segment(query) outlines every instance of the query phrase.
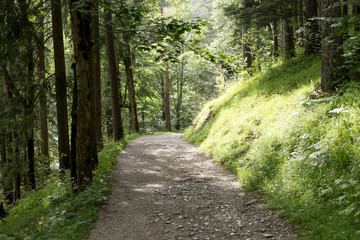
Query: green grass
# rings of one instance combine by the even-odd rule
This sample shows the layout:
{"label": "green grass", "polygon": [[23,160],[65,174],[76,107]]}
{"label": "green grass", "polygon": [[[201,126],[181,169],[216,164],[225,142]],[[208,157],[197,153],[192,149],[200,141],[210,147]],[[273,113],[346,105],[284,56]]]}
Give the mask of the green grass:
{"label": "green grass", "polygon": [[236,174],[240,183],[248,189],[267,193],[266,200],[269,206],[281,212],[300,227],[300,239],[360,239],[360,121],[360,90],[357,83],[349,83],[336,92],[329,94],[318,94],[315,90],[320,80],[321,66],[319,59],[300,57],[287,63],[281,64],[267,71],[235,84],[219,98],[209,102],[195,120],[193,126],[187,129],[184,136],[187,140],[198,145],[218,162]]}
{"label": "green grass", "polygon": [[106,143],[99,155],[99,163],[94,172],[94,177],[92,182],[85,190],[78,194],[73,194],[70,180],[66,178],[59,180],[59,176],[52,176],[45,187],[35,192],[30,194],[25,198],[20,200],[14,208],[10,209],[8,217],[4,219],[0,226],[0,233],[1,239],[82,239],[91,230],[91,225],[96,218],[98,209],[102,205],[111,189],[108,180],[107,176],[114,168],[117,162],[116,155],[126,146],[127,142],[139,136],[139,134],[134,134],[129,136],[123,141]]}

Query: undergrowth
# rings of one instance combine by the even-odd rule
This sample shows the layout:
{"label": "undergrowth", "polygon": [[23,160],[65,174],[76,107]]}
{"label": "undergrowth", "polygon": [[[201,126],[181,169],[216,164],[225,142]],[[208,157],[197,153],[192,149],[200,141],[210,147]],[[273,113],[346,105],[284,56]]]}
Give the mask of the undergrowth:
{"label": "undergrowth", "polygon": [[127,142],[139,136],[138,134],[134,134],[119,142],[114,142],[106,143],[99,155],[99,163],[94,171],[93,180],[90,185],[85,188],[85,190],[77,194],[73,193],[72,186],[70,179],[66,177],[61,179],[57,176],[52,176],[48,181],[45,187],[35,192],[30,194],[25,198],[20,200],[13,208],[9,210],[9,215],[4,219],[0,225],[0,239],[7,239],[82,239],[89,232],[92,223],[95,219],[99,206],[105,201],[110,189],[107,176],[114,168],[117,162],[116,155],[126,146]]}
{"label": "undergrowth", "polygon": [[220,97],[207,104],[194,122],[193,126],[186,130],[185,139],[198,145],[218,162],[236,174],[241,184],[248,189],[267,193],[265,198],[269,206],[281,212],[300,227],[300,239],[360,239],[360,154],[360,91],[358,83],[350,83],[333,93],[325,94],[317,90],[320,79],[321,68],[320,59],[300,57],[288,63],[283,64],[251,78],[237,83]]}

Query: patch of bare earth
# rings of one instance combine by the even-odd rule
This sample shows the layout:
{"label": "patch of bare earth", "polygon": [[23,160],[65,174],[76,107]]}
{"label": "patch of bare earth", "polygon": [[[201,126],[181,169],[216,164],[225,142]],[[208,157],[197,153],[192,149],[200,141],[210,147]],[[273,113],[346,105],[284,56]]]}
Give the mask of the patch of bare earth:
{"label": "patch of bare earth", "polygon": [[234,175],[223,169],[204,156],[198,148],[184,141],[180,134],[166,134],[141,137],[129,143],[126,149],[118,155],[117,159],[119,163],[111,176],[113,191],[107,202],[100,211],[98,219],[88,239],[94,240],[111,239],[121,240],[202,239],[295,239],[296,237],[292,228],[280,218],[265,208],[257,199],[256,195],[244,192],[241,188]]}

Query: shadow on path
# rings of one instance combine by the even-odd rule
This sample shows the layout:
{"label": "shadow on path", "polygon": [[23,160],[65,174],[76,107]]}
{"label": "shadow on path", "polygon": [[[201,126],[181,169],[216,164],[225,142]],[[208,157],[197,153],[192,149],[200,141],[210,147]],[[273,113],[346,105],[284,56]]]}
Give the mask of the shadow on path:
{"label": "shadow on path", "polygon": [[256,196],[250,193],[245,193],[233,175],[215,164],[209,159],[204,156],[198,148],[184,141],[180,134],[166,134],[162,135],[153,135],[141,137],[129,143],[126,149],[118,155],[117,159],[119,163],[111,176],[111,184],[113,184],[113,191],[107,202],[100,210],[98,219],[92,231],[89,240],[139,240],[182,239],[257,239],[295,239],[296,236],[290,226],[277,216],[265,209],[263,205],[255,200]]}

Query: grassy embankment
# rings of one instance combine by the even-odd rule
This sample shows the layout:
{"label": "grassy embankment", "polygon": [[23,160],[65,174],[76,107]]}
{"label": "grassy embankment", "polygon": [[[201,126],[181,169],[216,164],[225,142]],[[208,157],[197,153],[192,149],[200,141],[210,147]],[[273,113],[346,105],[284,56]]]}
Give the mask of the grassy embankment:
{"label": "grassy embankment", "polygon": [[185,139],[198,145],[218,162],[236,174],[241,184],[249,189],[267,193],[265,199],[269,206],[274,208],[300,226],[300,238],[305,239],[360,239],[360,121],[360,91],[358,83],[348,84],[336,92],[329,94],[319,94],[315,90],[320,80],[321,66],[319,58],[299,58],[255,76],[247,80],[236,83],[221,96],[207,104],[195,120],[193,126],[186,130]]}
{"label": "grassy embankment", "polygon": [[139,136],[139,134],[129,135],[125,140],[118,142],[107,143],[99,154],[99,164],[94,172],[93,181],[84,191],[78,194],[73,193],[70,180],[68,179],[59,180],[58,176],[52,176],[45,187],[35,192],[30,194],[25,198],[20,200],[14,208],[10,209],[8,217],[4,219],[0,225],[0,239],[69,239],[81,239],[88,234],[92,224],[96,217],[98,209],[105,200],[107,195],[110,191],[110,186],[108,182],[108,175],[114,168],[117,162],[116,155],[126,146],[127,142]]}

